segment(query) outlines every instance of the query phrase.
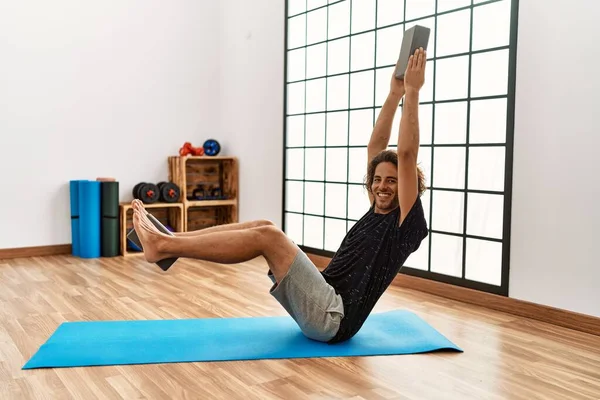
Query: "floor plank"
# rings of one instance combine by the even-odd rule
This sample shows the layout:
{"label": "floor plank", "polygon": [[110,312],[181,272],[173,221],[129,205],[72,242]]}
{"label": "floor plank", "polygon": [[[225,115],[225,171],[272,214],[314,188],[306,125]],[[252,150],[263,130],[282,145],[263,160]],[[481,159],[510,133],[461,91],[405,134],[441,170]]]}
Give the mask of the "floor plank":
{"label": "floor plank", "polygon": [[241,362],[191,363],[32,370],[23,372],[21,368],[63,321],[269,316],[286,315],[285,310],[267,293],[272,283],[266,276],[266,263],[261,259],[235,265],[221,265],[181,259],[167,274],[138,257],[90,260],[57,255],[0,261],[0,399],[165,399],[227,398],[254,399],[575,399],[600,399],[600,337],[506,314],[392,285],[376,306],[376,312],[398,309],[412,310],[466,351],[462,354],[442,353],[397,356],[245,361]]}

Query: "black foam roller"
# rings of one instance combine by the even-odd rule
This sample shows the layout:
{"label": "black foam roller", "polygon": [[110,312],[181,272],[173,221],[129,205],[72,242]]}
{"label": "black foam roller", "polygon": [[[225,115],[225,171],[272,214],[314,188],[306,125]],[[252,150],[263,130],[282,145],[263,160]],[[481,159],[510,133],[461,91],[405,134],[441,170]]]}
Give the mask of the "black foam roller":
{"label": "black foam roller", "polygon": [[119,182],[102,182],[101,189],[101,209],[102,217],[111,217],[118,218],[119,214]]}
{"label": "black foam roller", "polygon": [[102,215],[101,226],[101,257],[114,257],[119,255],[120,234],[119,233],[119,182],[102,182],[101,191],[101,211]]}
{"label": "black foam roller", "polygon": [[120,254],[119,219],[117,218],[107,217],[103,217],[101,227],[102,231],[101,244],[101,257],[115,257]]}

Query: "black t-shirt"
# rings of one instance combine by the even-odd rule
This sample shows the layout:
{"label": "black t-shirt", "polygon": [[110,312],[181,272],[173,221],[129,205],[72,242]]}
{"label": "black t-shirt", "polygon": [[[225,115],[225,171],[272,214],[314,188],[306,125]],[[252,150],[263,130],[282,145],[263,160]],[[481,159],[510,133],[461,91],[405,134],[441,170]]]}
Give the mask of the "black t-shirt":
{"label": "black t-shirt", "polygon": [[378,300],[396,276],[410,254],[419,248],[422,240],[427,237],[428,231],[421,200],[417,198],[412,208],[401,225],[399,225],[400,207],[386,214],[374,213],[374,206],[350,229],[328,266],[321,272],[324,278],[341,295],[344,305],[344,316],[337,334],[328,343],[337,343],[351,338],[359,331]]}

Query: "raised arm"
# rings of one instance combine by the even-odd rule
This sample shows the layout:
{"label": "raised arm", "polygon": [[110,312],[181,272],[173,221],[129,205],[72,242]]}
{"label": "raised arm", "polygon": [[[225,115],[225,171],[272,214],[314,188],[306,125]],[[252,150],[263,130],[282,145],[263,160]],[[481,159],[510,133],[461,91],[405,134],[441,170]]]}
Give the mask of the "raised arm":
{"label": "raised arm", "polygon": [[[387,149],[391,135],[393,121],[400,102],[405,92],[404,84],[403,80],[396,79],[393,74],[390,85],[390,91],[386,99],[380,112],[373,130],[368,146],[368,153],[367,166],[375,156],[383,150]],[[374,200],[373,195],[369,192],[370,205]]]}
{"label": "raised arm", "polygon": [[398,187],[399,203],[401,211],[399,224],[402,223],[413,206],[418,196],[418,186],[417,161],[420,142],[418,109],[419,105],[419,92],[424,83],[424,78],[426,62],[426,53],[422,48],[416,50],[415,54],[410,57],[404,78],[404,83],[406,92],[400,126],[397,151],[398,155]]}

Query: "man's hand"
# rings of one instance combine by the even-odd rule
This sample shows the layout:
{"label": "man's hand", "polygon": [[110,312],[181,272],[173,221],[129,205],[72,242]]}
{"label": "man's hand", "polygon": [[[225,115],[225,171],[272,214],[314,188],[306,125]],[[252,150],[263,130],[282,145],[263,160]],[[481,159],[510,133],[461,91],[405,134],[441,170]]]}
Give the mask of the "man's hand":
{"label": "man's hand", "polygon": [[419,91],[423,85],[425,77],[426,57],[426,51],[420,48],[415,51],[415,54],[410,56],[404,78],[404,85],[407,91]]}

